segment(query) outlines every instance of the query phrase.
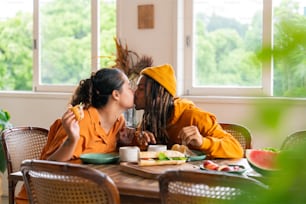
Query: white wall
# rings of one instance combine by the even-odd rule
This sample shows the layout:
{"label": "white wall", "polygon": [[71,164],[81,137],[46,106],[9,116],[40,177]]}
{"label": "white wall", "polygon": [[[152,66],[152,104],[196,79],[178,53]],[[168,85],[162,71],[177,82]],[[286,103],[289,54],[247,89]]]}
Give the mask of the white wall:
{"label": "white wall", "polygon": [[11,116],[11,123],[15,126],[37,126],[41,127],[48,128],[55,119],[60,117],[67,107],[70,98],[70,94],[65,94],[35,93],[14,93],[16,94],[8,93],[0,93],[0,107],[7,110]]}
{"label": "white wall", "polygon": [[[177,32],[176,17],[181,16],[176,13],[176,8],[181,0],[119,0],[120,2],[118,21],[120,27],[118,31],[118,36],[127,43],[129,48],[140,54],[152,56],[154,60],[154,64],[171,63],[177,71],[177,77],[181,78],[183,74],[179,70],[177,64],[183,66],[179,63],[181,59],[176,57],[178,51],[176,42],[178,37]],[[288,105],[288,109],[284,105],[269,115],[263,115],[264,111],[258,110],[264,107],[287,103],[289,101],[279,100],[271,100],[236,98],[208,97],[189,98],[202,108],[215,114],[220,122],[224,122],[239,123],[248,127],[252,131],[254,147],[262,147],[269,146],[278,147],[285,136],[296,130],[306,129],[305,115],[306,115],[306,100],[295,100],[293,105]],[[70,93],[66,94],[62,94],[40,93],[41,94],[25,93],[14,94],[6,93],[0,93],[0,107],[8,110],[11,114],[12,118],[11,122],[16,126],[39,126],[48,128],[55,119],[61,116],[65,109],[70,98]],[[155,14],[155,25],[154,29],[149,29],[139,30],[137,27],[137,6],[143,4],[154,4]],[[279,115],[281,116],[273,118],[269,121],[278,121],[276,127],[264,120],[274,115]],[[181,87],[182,82],[178,79],[178,88]]]}
{"label": "white wall", "polygon": [[[119,0],[120,4],[119,11],[120,12],[118,18],[120,27],[118,31],[118,37],[127,43],[130,49],[136,51],[140,54],[150,55],[154,60],[154,64],[159,64],[168,63],[175,64],[175,54],[173,50],[176,39],[176,27],[174,23],[176,16],[176,10],[177,0],[128,0],[130,1],[123,0]],[[145,5],[147,4],[154,4],[154,15],[155,17],[154,22],[155,24],[153,29],[138,29],[137,5]]]}

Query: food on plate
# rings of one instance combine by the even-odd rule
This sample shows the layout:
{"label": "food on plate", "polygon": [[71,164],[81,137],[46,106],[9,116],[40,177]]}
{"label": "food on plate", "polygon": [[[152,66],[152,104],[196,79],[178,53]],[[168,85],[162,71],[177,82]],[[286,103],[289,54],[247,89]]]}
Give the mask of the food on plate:
{"label": "food on plate", "polygon": [[219,166],[219,165],[210,160],[206,160],[203,162],[203,166],[205,169],[212,170],[218,170]]}
{"label": "food on plate", "polygon": [[139,156],[138,165],[141,166],[146,166],[165,165],[170,165],[181,164],[185,163],[187,159],[183,153],[177,151],[171,150],[165,150],[163,151],[143,151],[139,152]]}
{"label": "food on plate", "polygon": [[178,151],[182,153],[187,156],[197,156],[197,154],[192,151],[185,145],[174,144],[171,149],[171,150]]}
{"label": "food on plate", "polygon": [[246,152],[246,157],[248,162],[253,169],[259,173],[266,174],[273,172],[278,170],[277,161],[277,160],[279,153],[274,151],[263,149],[247,149]]}
{"label": "food on plate", "polygon": [[203,165],[203,167],[207,170],[211,170],[218,171],[229,172],[242,171],[245,169],[241,169],[241,166],[237,165],[219,165],[214,162],[210,160],[204,160]]}
{"label": "food on plate", "polygon": [[234,170],[233,167],[226,165],[222,165],[218,167],[217,171],[233,171]]}
{"label": "food on plate", "polygon": [[84,118],[83,105],[81,104],[77,104],[79,105],[76,105],[72,107],[69,108],[74,114],[77,121],[79,121],[83,119]]}

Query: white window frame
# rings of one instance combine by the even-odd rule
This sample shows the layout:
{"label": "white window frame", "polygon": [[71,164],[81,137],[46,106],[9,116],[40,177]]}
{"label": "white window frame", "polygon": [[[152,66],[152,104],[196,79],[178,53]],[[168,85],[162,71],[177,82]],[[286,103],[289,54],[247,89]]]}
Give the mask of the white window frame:
{"label": "white window frame", "polygon": [[[39,8],[40,0],[34,0],[33,17],[34,15],[33,24],[33,63],[34,68],[33,73],[33,88],[35,92],[72,92],[76,88],[77,84],[75,86],[61,85],[42,85],[40,82],[40,74],[41,74],[39,61],[40,55],[40,49],[39,26]],[[99,0],[91,0],[91,26],[92,24],[91,31],[91,60],[92,58],[91,65],[91,71],[94,72],[98,70],[99,66],[99,47],[100,43],[99,36],[99,27],[100,23],[99,6]],[[117,1],[116,5],[118,8],[118,0]]]}
{"label": "white window frame", "polygon": [[[262,69],[262,82],[261,86],[257,87],[246,87],[238,86],[236,87],[214,86],[194,87],[192,81],[193,76],[192,67],[194,67],[193,60],[193,51],[194,47],[193,42],[193,4],[194,0],[184,1],[184,34],[185,38],[184,49],[184,87],[184,91],[183,95],[190,96],[252,96],[272,96],[273,92],[273,64],[271,58],[268,63],[263,64]],[[263,0],[263,46],[267,47],[272,47],[273,38],[272,37],[272,0]]]}

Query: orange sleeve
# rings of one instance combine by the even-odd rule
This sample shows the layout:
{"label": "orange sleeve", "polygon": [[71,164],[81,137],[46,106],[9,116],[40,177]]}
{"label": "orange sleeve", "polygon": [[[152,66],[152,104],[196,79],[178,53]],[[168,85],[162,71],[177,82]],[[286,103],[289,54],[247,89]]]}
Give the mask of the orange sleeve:
{"label": "orange sleeve", "polygon": [[194,106],[187,103],[185,104],[181,103],[179,108],[177,108],[175,116],[172,118],[171,125],[167,127],[167,131],[171,141],[174,145],[176,143],[180,144],[182,140],[178,138],[179,131],[184,127],[189,126],[196,126],[202,136],[202,145],[196,147],[190,146],[191,149],[195,149],[199,150],[203,152],[209,156],[215,158],[243,158],[243,149],[239,142],[230,134],[222,129],[222,128],[218,123],[214,114],[204,111]]}
{"label": "orange sleeve", "polygon": [[49,156],[55,152],[64,141],[67,137],[65,131],[62,126],[61,119],[57,119],[50,127],[50,129],[48,135],[48,139],[46,144],[42,151],[40,159],[46,160]]}
{"label": "orange sleeve", "polygon": [[201,150],[205,152],[209,152],[210,157],[221,158],[242,158],[243,156],[243,149],[238,141],[230,134],[223,130],[221,126],[220,125],[216,123],[216,128],[211,131],[209,135],[208,135],[202,139],[202,145],[198,148]]}
{"label": "orange sleeve", "polygon": [[207,112],[193,112],[191,117],[197,122],[197,126],[200,132],[203,137],[201,146],[195,148],[207,153],[210,157],[217,158],[243,158],[243,149],[239,142],[230,134],[222,129],[222,127],[218,124],[214,115]]}

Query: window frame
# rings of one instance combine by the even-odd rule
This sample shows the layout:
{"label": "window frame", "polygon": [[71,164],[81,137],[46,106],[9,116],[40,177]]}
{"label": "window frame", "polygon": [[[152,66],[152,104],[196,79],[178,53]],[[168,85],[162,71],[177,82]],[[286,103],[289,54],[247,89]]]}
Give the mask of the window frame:
{"label": "window frame", "polygon": [[[212,86],[194,87],[192,83],[193,74],[192,67],[194,67],[193,60],[194,55],[193,48],[194,50],[193,37],[194,26],[193,23],[193,6],[194,0],[189,1],[184,1],[184,14],[185,18],[184,23],[184,71],[185,74],[184,79],[184,86],[183,95],[190,96],[253,96],[273,96],[273,64],[271,58],[266,61],[262,66],[262,82],[261,86],[255,87],[231,86],[232,87],[218,86]],[[262,46],[272,48],[273,37],[272,26],[273,26],[272,19],[273,13],[272,0],[263,0],[263,27]]]}
{"label": "window frame", "polygon": [[[40,76],[41,72],[39,63],[40,55],[40,49],[39,26],[39,8],[40,0],[34,0],[33,9],[33,91],[38,92],[72,92],[76,88],[77,84],[75,86],[69,85],[44,85],[40,83]],[[91,0],[91,58],[91,72],[96,72],[99,68],[100,61],[98,56],[100,52],[99,49],[100,45],[99,34],[100,16],[99,12],[100,8],[99,4],[99,0]],[[118,9],[118,0],[116,2],[116,6]],[[118,20],[117,22],[117,28],[118,26]],[[118,30],[117,33],[118,35]]]}

